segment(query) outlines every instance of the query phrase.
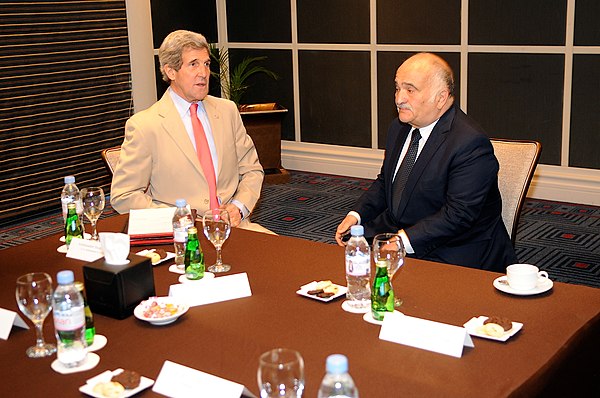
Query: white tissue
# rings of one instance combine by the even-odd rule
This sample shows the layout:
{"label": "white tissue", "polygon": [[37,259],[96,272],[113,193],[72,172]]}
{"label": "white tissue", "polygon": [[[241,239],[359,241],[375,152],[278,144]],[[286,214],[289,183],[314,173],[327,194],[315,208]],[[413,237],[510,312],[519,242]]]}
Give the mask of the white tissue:
{"label": "white tissue", "polygon": [[127,258],[130,251],[130,238],[129,234],[119,233],[99,232],[99,238],[104,254],[106,264],[119,265],[127,264],[129,261]]}

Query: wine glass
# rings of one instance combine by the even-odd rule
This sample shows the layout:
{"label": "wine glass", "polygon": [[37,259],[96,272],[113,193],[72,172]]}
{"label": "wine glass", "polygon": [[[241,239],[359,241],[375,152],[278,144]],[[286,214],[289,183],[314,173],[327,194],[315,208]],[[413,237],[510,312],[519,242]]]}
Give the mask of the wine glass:
{"label": "wine glass", "polygon": [[51,277],[47,273],[36,272],[20,276],[17,280],[16,294],[16,299],[19,309],[33,322],[36,332],[36,345],[28,348],[26,351],[27,356],[31,358],[36,358],[50,356],[56,352],[56,345],[45,343],[43,335],[43,325],[44,321],[52,307],[52,298],[53,290]]}
{"label": "wine glass", "polygon": [[259,359],[259,365],[257,373],[258,384],[261,398],[273,398],[278,397],[299,398],[302,396],[304,388],[304,362],[302,357],[299,352],[291,349],[281,348],[276,348],[262,354]]}
{"label": "wine glass", "polygon": [[231,269],[230,265],[223,264],[221,256],[221,248],[225,241],[229,236],[231,228],[228,210],[223,209],[216,209],[205,212],[203,218],[203,227],[204,233],[207,238],[213,245],[215,247],[217,256],[216,263],[208,267],[208,271],[216,273],[225,272],[229,271]]}
{"label": "wine glass", "polygon": [[83,212],[90,222],[92,226],[92,240],[98,240],[98,235],[96,227],[96,223],[105,207],[105,197],[102,188],[98,187],[91,187],[87,188],[83,188],[80,193],[83,206]]}
{"label": "wine glass", "polygon": [[[375,262],[381,261],[385,261],[387,265],[388,277],[391,288],[393,291],[392,280],[397,270],[403,265],[406,252],[400,235],[395,233],[383,233],[375,236],[373,242],[373,254]],[[395,293],[395,307],[399,307],[402,305],[403,301]]]}

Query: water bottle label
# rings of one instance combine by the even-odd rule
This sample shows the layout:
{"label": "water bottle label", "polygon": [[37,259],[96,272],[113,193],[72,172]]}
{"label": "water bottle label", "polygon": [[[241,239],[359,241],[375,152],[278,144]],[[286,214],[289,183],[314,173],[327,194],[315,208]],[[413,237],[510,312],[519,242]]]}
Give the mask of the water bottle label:
{"label": "water bottle label", "polygon": [[85,325],[85,313],[83,308],[75,308],[70,310],[62,311],[53,310],[53,314],[55,329],[59,331],[69,331],[81,328]]}
{"label": "water bottle label", "polygon": [[346,259],[346,274],[354,276],[366,276],[370,274],[370,258],[366,256],[347,256]]}
{"label": "water bottle label", "polygon": [[186,242],[187,238],[188,235],[187,230],[174,230],[174,241],[177,242],[183,243]]}

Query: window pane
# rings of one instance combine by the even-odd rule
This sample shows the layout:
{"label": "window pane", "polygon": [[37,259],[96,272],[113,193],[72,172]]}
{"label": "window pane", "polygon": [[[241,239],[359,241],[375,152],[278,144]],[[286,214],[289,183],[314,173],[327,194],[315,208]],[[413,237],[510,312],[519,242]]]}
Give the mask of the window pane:
{"label": "window pane", "polygon": [[529,0],[525,1],[519,0],[480,0],[469,2],[469,44],[494,45],[565,45],[566,18],[566,0]]}
{"label": "window pane", "polygon": [[227,17],[228,39],[231,42],[260,42],[287,43],[291,42],[291,21],[290,2],[278,0],[265,0],[257,1],[237,0],[235,1],[229,0],[226,2],[227,8]]}
{"label": "window pane", "polygon": [[600,100],[598,93],[600,86],[600,55],[575,55],[573,62],[573,79],[571,115],[570,145],[569,166],[600,169],[600,129]]}
{"label": "window pane", "polygon": [[398,0],[377,0],[377,43],[382,44],[460,44],[461,0],[422,0],[418,1]]}
{"label": "window pane", "polygon": [[574,44],[580,46],[600,46],[600,29],[598,26],[598,20],[600,16],[600,1],[596,0],[577,0],[575,4],[575,21]]}
{"label": "window pane", "polygon": [[350,51],[346,52],[336,51],[299,51],[299,71],[302,141],[307,142],[364,147],[371,147],[370,86],[370,58],[368,52]]}
{"label": "window pane", "polygon": [[306,43],[369,43],[369,27],[370,17],[369,0],[330,0],[326,1],[316,0],[304,0],[298,2],[298,41]]}
{"label": "window pane", "polygon": [[563,96],[564,56],[555,54],[490,54],[472,53],[469,57],[468,96],[468,114],[479,122],[491,137],[522,139],[533,139],[541,142],[543,146],[540,163],[560,165]]}
{"label": "window pane", "polygon": [[180,29],[190,30],[204,35],[209,42],[218,42],[216,12],[216,2],[212,1],[182,0],[151,0],[151,8],[153,35],[154,48],[159,48],[163,40],[170,32]]}

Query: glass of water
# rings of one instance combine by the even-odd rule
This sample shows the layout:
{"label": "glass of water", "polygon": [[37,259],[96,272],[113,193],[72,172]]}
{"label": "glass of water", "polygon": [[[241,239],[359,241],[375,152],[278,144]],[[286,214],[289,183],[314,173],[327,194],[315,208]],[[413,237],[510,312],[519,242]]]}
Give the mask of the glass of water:
{"label": "glass of water", "polygon": [[301,398],[304,388],[304,362],[302,357],[299,352],[291,349],[281,348],[276,348],[262,354],[259,359],[259,365],[257,375],[258,384],[261,398],[281,397],[292,398]]}

